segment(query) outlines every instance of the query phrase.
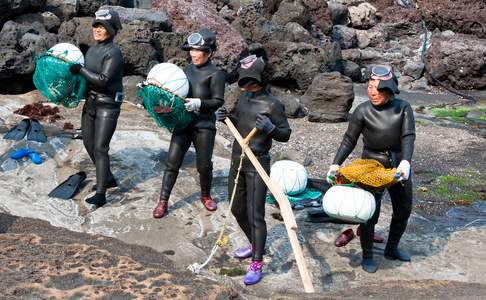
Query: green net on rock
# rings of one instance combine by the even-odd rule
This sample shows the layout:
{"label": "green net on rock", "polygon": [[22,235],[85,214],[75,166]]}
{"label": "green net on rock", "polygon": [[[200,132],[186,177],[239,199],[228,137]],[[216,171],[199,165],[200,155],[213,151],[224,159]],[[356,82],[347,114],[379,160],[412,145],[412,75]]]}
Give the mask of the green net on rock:
{"label": "green net on rock", "polygon": [[184,100],[172,93],[154,85],[146,85],[141,87],[137,95],[142,98],[144,106],[152,117],[153,117],[159,127],[166,128],[171,132],[176,132],[181,131],[189,125],[195,117],[195,113],[188,112],[184,105]]}
{"label": "green net on rock", "polygon": [[42,54],[36,60],[36,67],[33,79],[34,84],[39,91],[52,103],[59,104],[69,108],[74,108],[79,104],[84,95],[87,84],[85,78],[79,75],[73,75],[69,69],[72,64],[56,57],[45,54]]}

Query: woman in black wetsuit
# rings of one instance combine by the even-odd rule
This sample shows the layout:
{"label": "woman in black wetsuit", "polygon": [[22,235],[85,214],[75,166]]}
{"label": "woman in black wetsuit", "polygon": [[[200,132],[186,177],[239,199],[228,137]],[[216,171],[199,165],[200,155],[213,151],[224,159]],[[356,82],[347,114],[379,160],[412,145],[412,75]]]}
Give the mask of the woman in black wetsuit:
{"label": "woman in black wetsuit", "polygon": [[[387,168],[396,168],[401,174],[403,181],[395,184],[387,189],[391,199],[393,212],[388,238],[384,254],[386,259],[397,259],[403,261],[411,261],[410,255],[398,249],[399,242],[406,228],[408,219],[411,213],[412,205],[412,182],[410,174],[410,164],[414,148],[415,134],[415,123],[412,109],[409,103],[394,96],[399,93],[397,80],[390,66],[374,66],[368,84],[368,94],[369,100],[357,106],[350,119],[347,130],[328,173],[328,178],[332,178],[340,166],[354,149],[360,135],[363,135],[363,149],[362,158],[377,160]],[[378,267],[373,258],[373,241],[374,229],[379,217],[381,200],[383,195],[383,191],[374,194],[376,201],[376,211],[370,220],[365,224],[360,225],[361,232],[360,239],[363,254],[362,266],[365,271],[375,273]]]}
{"label": "woman in black wetsuit", "polygon": [[201,196],[200,200],[207,210],[214,212],[217,208],[217,204],[210,195],[212,180],[212,156],[216,132],[214,112],[224,104],[225,75],[219,68],[212,64],[210,59],[216,48],[216,35],[207,29],[203,29],[190,35],[181,48],[189,53],[192,62],[186,67],[185,72],[189,82],[190,88],[185,105],[187,110],[198,114],[185,130],[173,133],[167,158],[165,162],[165,169],[159,201],[153,212],[153,218],[161,218],[166,214],[168,207],[168,201],[184,157],[190,146],[193,142],[196,153],[196,165],[200,176]]}
{"label": "woman in black wetsuit", "polygon": [[109,145],[115,130],[120,112],[120,107],[123,100],[123,88],[122,84],[123,66],[123,59],[121,51],[113,42],[113,38],[122,27],[116,11],[103,9],[96,12],[92,25],[95,44],[87,50],[84,67],[78,64],[71,65],[70,73],[82,75],[87,80],[88,84],[85,104],[83,108],[81,124],[83,141],[85,147],[96,168],[96,194],[85,201],[100,207],[106,203],[106,188],[117,187],[117,182],[110,170]]}
{"label": "woman in black wetsuit", "polygon": [[[281,142],[289,141],[291,131],[281,102],[271,94],[262,77],[265,64],[263,60],[254,55],[242,61],[239,71],[238,85],[243,92],[239,97],[233,110],[229,113],[222,107],[216,113],[218,120],[223,121],[227,116],[231,119],[242,136],[247,136],[255,126],[258,130],[257,134],[250,140],[249,146],[268,174],[270,170],[270,158],[269,151],[272,145],[272,139]],[[267,187],[250,161],[245,157],[240,173],[235,196],[231,210],[241,228],[250,242],[249,246],[239,249],[235,253],[235,257],[240,259],[252,257],[252,262],[243,280],[246,285],[257,284],[263,276],[262,269],[262,263],[267,234],[265,218],[265,202]],[[228,181],[228,195],[232,195],[242,149],[236,140],[233,145],[231,166]]]}

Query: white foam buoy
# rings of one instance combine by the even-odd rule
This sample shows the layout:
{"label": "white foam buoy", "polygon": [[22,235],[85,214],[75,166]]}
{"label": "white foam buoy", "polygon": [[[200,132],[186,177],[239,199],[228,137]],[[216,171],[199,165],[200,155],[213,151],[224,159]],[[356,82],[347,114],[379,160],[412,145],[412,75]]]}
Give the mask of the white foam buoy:
{"label": "white foam buoy", "polygon": [[342,220],[361,223],[368,221],[374,214],[376,207],[376,202],[373,194],[360,188],[343,185],[334,185],[323,195],[322,203],[324,211],[330,216]]}
{"label": "white foam buoy", "polygon": [[59,43],[50,48],[46,53],[49,55],[56,57],[65,61],[77,63],[84,65],[84,56],[80,49],[74,45],[69,43]]}
{"label": "white foam buoy", "polygon": [[295,195],[300,193],[306,189],[307,183],[308,174],[304,166],[296,162],[289,160],[281,160],[276,162],[271,166],[270,177],[282,190],[286,195]]}
{"label": "white foam buoy", "polygon": [[189,91],[189,83],[186,75],[182,69],[176,65],[171,63],[161,63],[154,66],[149,72],[146,81],[148,83],[157,85],[165,89],[182,98],[186,97]]}

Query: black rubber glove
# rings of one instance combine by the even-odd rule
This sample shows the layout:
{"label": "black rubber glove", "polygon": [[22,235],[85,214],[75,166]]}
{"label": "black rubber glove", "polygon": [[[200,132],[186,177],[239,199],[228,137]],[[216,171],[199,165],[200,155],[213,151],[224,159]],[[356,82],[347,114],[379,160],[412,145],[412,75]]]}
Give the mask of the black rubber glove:
{"label": "black rubber glove", "polygon": [[257,116],[256,123],[256,128],[262,131],[267,134],[270,134],[275,128],[276,127],[267,116],[260,114]]}
{"label": "black rubber glove", "polygon": [[82,65],[80,64],[74,64],[72,65],[71,65],[69,69],[71,73],[75,75],[79,74],[82,67]]}
{"label": "black rubber glove", "polygon": [[219,121],[225,121],[223,120],[227,119],[225,118],[230,116],[229,112],[227,111],[225,107],[219,107],[215,112],[216,119]]}

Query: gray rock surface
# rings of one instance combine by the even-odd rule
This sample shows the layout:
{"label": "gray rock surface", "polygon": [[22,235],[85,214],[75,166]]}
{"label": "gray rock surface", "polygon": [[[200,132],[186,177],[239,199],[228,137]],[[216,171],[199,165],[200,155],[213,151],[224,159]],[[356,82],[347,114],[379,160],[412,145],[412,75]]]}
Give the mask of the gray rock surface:
{"label": "gray rock surface", "polygon": [[332,39],[340,45],[341,49],[347,49],[354,48],[358,46],[358,41],[356,33],[354,29],[343,25],[335,25],[334,27],[333,25],[332,35]]}
{"label": "gray rock surface", "polygon": [[486,64],[486,39],[477,38],[461,35],[461,38],[457,38],[458,34],[452,38],[448,38],[441,35],[433,35],[430,41],[431,45],[427,51],[426,56],[426,65],[431,74],[441,81],[458,89],[486,89],[486,74],[484,67]]}
{"label": "gray rock surface", "polygon": [[284,0],[279,3],[278,9],[273,16],[271,20],[274,23],[278,25],[284,25],[290,22],[294,22],[299,24],[303,26],[307,25],[310,21],[310,16],[306,5],[302,1],[288,0]]}
{"label": "gray rock surface", "polygon": [[366,2],[365,2],[355,6],[350,6],[348,7],[350,15],[351,23],[352,27],[359,29],[368,29],[376,25],[377,21],[377,9],[372,5]]}
{"label": "gray rock surface", "polygon": [[301,100],[304,106],[309,109],[308,120],[312,122],[341,122],[346,121],[354,99],[353,86],[351,79],[337,72],[333,72],[329,73],[319,73],[314,79],[311,85],[302,97]]}
{"label": "gray rock surface", "polygon": [[136,21],[140,21],[144,23],[149,30],[154,31],[171,31],[172,24],[168,15],[164,8],[152,9],[128,8],[123,7],[119,6],[113,6],[108,5],[100,7],[103,8],[111,9],[115,11],[119,14],[122,25],[130,23]]}

